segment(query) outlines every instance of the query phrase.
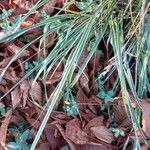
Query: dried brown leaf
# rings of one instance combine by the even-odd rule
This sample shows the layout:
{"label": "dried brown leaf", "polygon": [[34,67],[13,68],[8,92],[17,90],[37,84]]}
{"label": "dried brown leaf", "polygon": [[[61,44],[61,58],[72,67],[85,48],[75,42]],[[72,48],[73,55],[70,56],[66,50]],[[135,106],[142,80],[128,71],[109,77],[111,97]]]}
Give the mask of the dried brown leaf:
{"label": "dried brown leaf", "polygon": [[51,118],[55,119],[54,120],[59,122],[59,124],[63,124],[68,122],[69,120],[70,122],[70,118],[65,114],[67,113],[60,113],[62,112],[56,113],[53,112],[51,116]]}
{"label": "dried brown leaf", "polygon": [[76,100],[80,107],[78,107],[82,110],[86,110],[87,109],[85,105],[81,105],[83,104],[87,104],[88,102],[88,97],[86,96],[81,88],[79,88],[79,89],[76,96]]}
{"label": "dried brown leaf", "polygon": [[[7,70],[3,77],[5,79],[10,80],[8,81],[13,81],[14,82],[19,80],[20,78],[16,75],[15,71],[11,68],[9,68],[8,71]],[[3,69],[1,67],[0,69],[0,73],[2,73]],[[3,61],[3,63],[4,63],[4,62]]]}
{"label": "dried brown leaf", "polygon": [[89,99],[89,103],[93,104],[94,105],[98,105],[98,106],[102,104],[102,100],[97,97],[98,96],[92,95]]}
{"label": "dried brown leaf", "polygon": [[96,126],[98,127],[93,127],[90,129],[93,134],[99,139],[102,141],[107,142],[105,143],[110,143],[115,140],[114,139],[113,133],[112,133],[104,126]]}
{"label": "dried brown leaf", "polygon": [[30,26],[34,24],[35,23],[33,19],[34,18],[28,18],[28,19],[24,21],[21,25],[21,28],[25,28]]}
{"label": "dried brown leaf", "polygon": [[[14,43],[11,43],[7,44],[7,49],[14,54],[17,54],[21,48],[14,44]],[[19,58],[29,56],[29,52],[27,51],[25,51],[20,54],[22,55],[19,55]]]}
{"label": "dried brown leaf", "polygon": [[59,71],[55,72],[54,73],[46,82],[46,84],[53,84],[60,80],[62,75],[62,72],[57,72]]}
{"label": "dried brown leaf", "polygon": [[16,4],[12,1],[14,0],[9,0],[9,7],[12,9],[16,9]]}
{"label": "dried brown leaf", "polygon": [[52,33],[46,38],[45,45],[46,50],[47,49],[51,47],[54,43],[56,38],[56,33]]}
{"label": "dried brown leaf", "polygon": [[115,122],[116,120],[117,124],[123,126],[121,127],[125,127],[122,125],[124,124],[126,128],[128,126],[130,129],[131,125],[131,121],[128,116],[126,111],[124,103],[122,98],[118,98],[114,100],[113,105],[113,109],[115,117]]}
{"label": "dried brown leaf", "polygon": [[93,75],[94,75],[99,71],[102,69],[102,65],[100,63],[100,55],[99,54],[95,54],[89,63],[90,70],[92,71]]}
{"label": "dried brown leaf", "polygon": [[68,138],[73,142],[78,145],[82,145],[88,143],[89,141],[87,134],[81,129],[81,124],[79,120],[80,119],[74,119],[70,121],[69,121],[66,126],[66,137]]}
{"label": "dried brown leaf", "polygon": [[5,144],[6,142],[7,131],[10,120],[12,116],[12,111],[9,111],[6,115],[5,119],[4,119],[0,128],[0,148],[1,150],[5,149],[6,150]]}
{"label": "dried brown leaf", "polygon": [[89,84],[89,77],[87,73],[85,73],[81,75],[79,79],[79,81],[81,88],[85,90],[85,91],[87,95],[90,91]]}
{"label": "dried brown leaf", "polygon": [[141,150],[149,150],[148,146],[145,144],[144,143],[141,147]]}
{"label": "dried brown leaf", "polygon": [[42,90],[40,84],[36,81],[33,85],[32,83],[34,82],[31,81],[31,87],[29,91],[31,98],[36,101],[40,103],[41,105],[42,101]]}
{"label": "dried brown leaf", "polygon": [[17,87],[11,92],[11,96],[12,108],[14,109],[20,104],[21,100],[21,92],[19,87]]}
{"label": "dried brown leaf", "polygon": [[40,147],[39,147],[35,150],[51,150],[49,146],[49,143],[42,143],[41,142]]}
{"label": "dried brown leaf", "polygon": [[97,117],[89,121],[85,127],[84,127],[83,131],[87,133],[90,133],[90,128],[100,126],[104,126],[103,119],[104,119],[103,116],[99,116],[101,117]]}
{"label": "dried brown leaf", "polygon": [[98,116],[93,113],[88,109],[84,110],[86,111],[80,111],[80,115],[88,122],[96,117],[96,116]]}
{"label": "dried brown leaf", "polygon": [[28,94],[30,87],[29,81],[25,80],[21,83],[20,87],[20,91],[21,89],[23,103],[23,107],[25,107],[27,99],[28,99]]}
{"label": "dried brown leaf", "polygon": [[24,34],[24,37],[31,41],[32,40],[33,40],[42,34],[42,32],[40,28],[38,28],[30,30]]}
{"label": "dried brown leaf", "polygon": [[63,5],[65,1],[66,0],[52,0],[50,1],[46,4],[44,6],[40,11],[40,12],[44,11],[45,12],[49,15],[50,15],[54,12],[55,8],[53,7],[61,6],[59,7],[63,6]]}
{"label": "dried brown leaf", "polygon": [[86,48],[83,52],[83,54],[82,54],[80,59],[78,65],[81,66],[87,57],[88,55],[88,50]]}
{"label": "dried brown leaf", "polygon": [[45,134],[49,144],[52,150],[58,149],[62,149],[60,148],[65,145],[66,142],[65,141],[61,136],[57,137],[56,137],[53,129],[48,128],[47,127],[44,131]]}
{"label": "dried brown leaf", "polygon": [[35,0],[28,1],[24,0],[13,0],[13,3],[17,5],[17,6],[26,10],[30,10],[33,6],[34,3],[33,3]]}
{"label": "dried brown leaf", "polygon": [[94,75],[93,80],[91,85],[92,85],[93,94],[96,95],[98,94],[99,86],[99,85],[96,79],[95,80],[95,76]]}
{"label": "dried brown leaf", "polygon": [[150,102],[147,102],[150,100],[142,100],[141,104],[142,108],[142,125],[143,127],[142,128],[146,135],[146,136],[150,138],[150,119],[149,121],[150,117]]}
{"label": "dried brown leaf", "polygon": [[89,144],[81,145],[77,145],[76,149],[81,150],[114,150],[114,148],[110,145],[106,144],[108,145],[104,144],[103,144],[91,142]]}
{"label": "dried brown leaf", "polygon": [[68,144],[71,150],[76,150],[74,143],[68,138],[67,137],[65,133],[65,131],[61,126],[60,124],[56,124],[56,126],[63,137],[64,139]]}

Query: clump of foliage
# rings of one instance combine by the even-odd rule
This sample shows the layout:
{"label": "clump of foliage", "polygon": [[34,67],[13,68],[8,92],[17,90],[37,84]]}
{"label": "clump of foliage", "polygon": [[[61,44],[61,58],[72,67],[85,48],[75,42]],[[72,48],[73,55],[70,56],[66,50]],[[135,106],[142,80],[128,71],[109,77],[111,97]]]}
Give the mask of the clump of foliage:
{"label": "clump of foliage", "polygon": [[[5,96],[24,79],[30,76],[36,71],[34,82],[40,77],[40,79],[44,79],[53,68],[56,62],[62,62],[64,66],[63,75],[55,90],[54,94],[49,99],[53,98],[48,108],[46,115],[38,131],[31,148],[33,150],[37,144],[44,129],[51,113],[56,105],[62,97],[64,92],[64,88],[69,84],[71,89],[76,84],[87,65],[97,50],[99,45],[103,39],[107,39],[106,42],[110,44],[113,55],[110,59],[108,65],[100,73],[99,81],[103,76],[102,80],[108,80],[111,75],[116,71],[118,72],[118,78],[110,91],[105,90],[104,82],[100,81],[100,87],[98,96],[105,101],[106,105],[110,101],[112,101],[116,93],[118,87],[120,87],[125,105],[128,107],[128,113],[132,121],[134,130],[139,129],[143,137],[145,138],[140,127],[139,120],[141,111],[140,106],[140,98],[146,98],[150,92],[149,70],[150,66],[150,44],[149,40],[150,34],[150,13],[149,9],[150,3],[145,0],[139,0],[131,1],[125,0],[121,1],[113,0],[94,0],[78,1],[72,0],[68,1],[64,7],[60,9],[56,15],[52,16],[42,17],[42,20],[38,23],[23,29],[20,28],[21,23],[33,13],[37,9],[48,2],[47,0],[43,0],[35,5],[27,14],[21,17],[15,26],[8,28],[7,17],[9,13],[4,18],[5,25],[2,26],[6,35],[0,37],[0,43],[12,41],[31,30],[39,27],[43,30],[43,34],[27,44],[18,51],[12,58],[4,69],[0,77],[2,78],[9,67],[25,50],[28,47],[33,43],[39,40],[44,50],[44,44],[45,40],[51,33],[55,32],[57,36],[55,45],[48,55],[41,61],[34,65],[26,63],[26,75],[12,88],[4,95],[1,99]],[[71,91],[67,91],[65,94],[66,107],[65,109],[68,115],[71,116],[79,114],[77,105]],[[89,45],[92,40],[92,44],[84,61],[80,66],[77,70],[80,59],[84,51]],[[131,101],[128,92],[129,89],[135,98],[138,108],[134,110],[131,106]],[[120,135],[123,136],[124,134],[121,130],[112,128],[112,132],[114,132],[116,137]],[[69,8],[73,4],[81,11],[70,11]],[[75,71],[76,73],[75,77],[73,76]],[[16,143],[20,145],[21,141]]]}

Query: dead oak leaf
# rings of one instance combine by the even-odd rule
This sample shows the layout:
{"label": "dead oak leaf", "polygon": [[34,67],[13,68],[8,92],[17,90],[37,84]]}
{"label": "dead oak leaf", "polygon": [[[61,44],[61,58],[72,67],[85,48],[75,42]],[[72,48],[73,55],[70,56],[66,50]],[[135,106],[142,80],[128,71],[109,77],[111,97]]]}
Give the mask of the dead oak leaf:
{"label": "dead oak leaf", "polygon": [[82,145],[88,143],[89,141],[87,134],[81,129],[81,124],[79,120],[80,119],[74,119],[70,121],[69,121],[66,126],[66,137],[68,138],[73,142],[78,145]]}
{"label": "dead oak leaf", "polygon": [[91,131],[95,136],[96,137],[102,141],[107,142],[105,143],[110,143],[115,140],[114,139],[113,133],[112,133],[104,126],[96,126],[98,127],[93,127],[90,129]]}

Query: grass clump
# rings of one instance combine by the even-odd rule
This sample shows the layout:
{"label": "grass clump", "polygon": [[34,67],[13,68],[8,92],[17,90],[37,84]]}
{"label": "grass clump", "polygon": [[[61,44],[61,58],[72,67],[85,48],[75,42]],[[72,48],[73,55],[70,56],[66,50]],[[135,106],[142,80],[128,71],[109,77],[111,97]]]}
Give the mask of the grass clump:
{"label": "grass clump", "polygon": [[[23,29],[20,28],[21,23],[25,21],[34,11],[44,5],[49,1],[45,0],[43,2],[39,1],[31,10],[21,17],[18,23],[14,25],[10,25],[6,30],[4,28],[5,35],[0,38],[0,43],[10,42],[23,35],[29,31],[39,27],[42,31],[42,35],[29,42],[14,55],[3,70],[0,77],[2,78],[10,66],[29,46],[38,41],[40,46],[40,51],[45,51],[45,44],[46,40],[50,34],[55,33],[57,34],[54,47],[53,48],[46,57],[31,67],[29,62],[24,62],[28,64],[26,74],[21,80],[17,83],[4,95],[0,98],[1,100],[11,91],[26,78],[34,74],[34,80],[33,85],[37,79],[45,80],[49,73],[57,62],[62,63],[64,67],[62,77],[51,97],[45,97],[48,106],[46,114],[39,129],[30,150],[35,149],[39,139],[53,110],[63,96],[64,94],[64,89],[67,87],[70,91],[65,93],[70,101],[66,109],[67,113],[71,116],[75,114],[79,114],[77,105],[73,96],[70,89],[74,87],[77,82],[95,53],[98,51],[100,43],[104,41],[108,44],[111,45],[109,50],[112,54],[108,61],[107,66],[101,70],[98,80],[103,80],[100,86],[99,97],[104,100],[106,104],[116,96],[116,91],[120,88],[127,112],[132,121],[135,132],[138,128],[141,132],[141,136],[142,134],[144,139],[145,137],[140,126],[140,116],[141,112],[140,99],[144,98],[148,98],[148,94],[150,93],[150,83],[149,79],[150,69],[150,44],[149,40],[150,34],[150,2],[143,0],[128,1],[128,0],[119,1],[113,0],[105,0],[67,1],[63,8],[55,8],[59,11],[52,16],[44,15],[39,23],[35,24]],[[116,71],[118,73],[118,77],[110,91],[105,91],[103,86]],[[128,91],[131,91],[138,106],[136,109],[132,108],[131,101]],[[86,49],[88,49],[88,53],[82,64],[78,66],[81,57]],[[70,10],[70,6],[74,5],[81,11],[74,11]],[[119,130],[112,130],[118,134],[124,134]]]}

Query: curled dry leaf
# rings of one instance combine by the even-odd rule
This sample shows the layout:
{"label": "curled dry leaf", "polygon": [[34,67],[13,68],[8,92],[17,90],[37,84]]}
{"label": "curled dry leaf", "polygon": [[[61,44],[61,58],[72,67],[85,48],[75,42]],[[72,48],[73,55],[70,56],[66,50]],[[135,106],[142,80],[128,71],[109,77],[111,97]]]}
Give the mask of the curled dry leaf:
{"label": "curled dry leaf", "polygon": [[29,91],[31,98],[35,101],[39,102],[41,105],[42,101],[42,90],[40,84],[36,81],[33,85],[32,82],[33,84],[32,80],[30,83],[31,87]]}
{"label": "curled dry leaf", "polygon": [[74,119],[70,121],[69,121],[66,126],[66,137],[68,138],[73,142],[78,145],[82,145],[88,143],[89,141],[87,134],[81,129],[81,124],[79,120],[80,119]]}
{"label": "curled dry leaf", "polygon": [[142,125],[143,127],[142,128],[146,135],[146,136],[150,138],[150,119],[149,121],[150,117],[150,104],[149,99],[144,99],[146,100],[142,100],[141,104],[142,108]]}
{"label": "curled dry leaf", "polygon": [[102,141],[107,142],[105,143],[110,143],[115,140],[114,139],[113,133],[112,133],[104,126],[96,126],[98,127],[93,127],[90,129],[93,134],[94,135],[99,139]]}
{"label": "curled dry leaf", "polygon": [[12,111],[8,111],[10,112],[7,112],[5,119],[4,119],[0,128],[0,150],[6,150],[7,148],[5,146],[6,139],[8,126],[11,118],[12,116]]}
{"label": "curled dry leaf", "polygon": [[21,100],[21,92],[19,87],[17,87],[11,92],[11,96],[12,108],[14,109],[20,104]]}

